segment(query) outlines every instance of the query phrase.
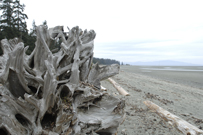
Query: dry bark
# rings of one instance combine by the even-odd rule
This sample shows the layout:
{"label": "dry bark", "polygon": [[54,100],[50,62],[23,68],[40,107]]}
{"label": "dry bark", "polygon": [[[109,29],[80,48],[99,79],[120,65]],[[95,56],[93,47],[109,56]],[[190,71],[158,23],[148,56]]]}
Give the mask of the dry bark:
{"label": "dry bark", "polygon": [[167,111],[150,101],[144,101],[144,104],[150,109],[155,112],[162,118],[177,129],[179,131],[186,135],[203,135],[203,130],[201,130],[198,128],[194,126],[182,119],[171,113]]}
{"label": "dry bark", "polygon": [[[37,39],[34,50],[29,56],[25,53],[28,48],[16,38],[11,40],[3,39],[1,42],[1,47],[3,51],[3,54],[0,58],[0,127],[0,134],[33,135],[45,134],[49,135],[82,134],[91,134],[96,133],[101,135],[104,134],[114,134],[123,118],[124,114],[123,109],[125,105],[124,101],[109,95],[100,89],[100,81],[116,74],[119,72],[119,65],[112,65],[108,67],[101,67],[97,64],[92,64],[94,41],[96,34],[93,30],[89,31],[82,31],[79,27],[75,27],[69,30],[68,34],[64,33],[62,25],[48,29],[42,25],[36,28]],[[53,53],[50,50],[50,45],[60,38],[62,40],[61,49]]]}

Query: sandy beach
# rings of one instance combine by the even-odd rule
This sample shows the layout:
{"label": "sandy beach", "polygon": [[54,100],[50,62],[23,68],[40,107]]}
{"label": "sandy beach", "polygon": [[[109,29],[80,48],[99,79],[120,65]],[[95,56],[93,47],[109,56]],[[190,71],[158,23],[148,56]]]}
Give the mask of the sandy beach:
{"label": "sandy beach", "polygon": [[[131,94],[125,97],[119,94],[112,84],[107,80],[102,81],[102,86],[106,87],[109,94],[125,99],[126,103],[125,111],[126,113],[126,118],[123,124],[119,126],[118,135],[180,135],[183,133],[178,132],[175,128],[171,126],[157,115],[157,114],[148,109],[142,102],[146,100],[149,100],[172,113],[192,124],[201,129],[203,129],[203,77],[203,67],[145,67],[125,66],[121,66],[120,73],[112,78],[123,88]],[[179,68],[182,71],[178,71]]]}

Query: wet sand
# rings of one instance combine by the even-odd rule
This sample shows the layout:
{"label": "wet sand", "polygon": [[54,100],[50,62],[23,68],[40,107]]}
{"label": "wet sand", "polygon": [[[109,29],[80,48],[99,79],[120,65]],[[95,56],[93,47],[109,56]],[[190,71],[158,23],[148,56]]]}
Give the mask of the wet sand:
{"label": "wet sand", "polygon": [[[172,113],[178,116],[199,128],[203,128],[203,94],[202,83],[199,79],[203,80],[201,75],[203,72],[199,71],[191,72],[193,71],[185,71],[187,75],[185,75],[183,71],[179,72],[172,71],[154,70],[150,72],[145,69],[140,69],[140,67],[128,66],[121,66],[120,73],[112,78],[118,83],[127,91],[130,93],[130,96],[126,97],[119,95],[117,91],[108,80],[102,81],[102,86],[106,87],[109,93],[120,98],[124,98],[126,101],[126,105],[125,109],[126,115],[126,119],[123,124],[119,126],[118,135],[175,135],[183,134],[178,132],[175,128],[171,126],[157,115],[149,110],[142,102],[146,100],[149,100]],[[188,78],[184,76],[189,76],[191,79]],[[188,67],[189,70],[193,67]],[[199,67],[198,70],[202,70]]]}
{"label": "wet sand", "polygon": [[162,79],[168,81],[179,83],[189,86],[203,89],[203,67],[199,66],[187,66],[183,67],[177,66],[121,66],[121,70],[123,70],[129,72],[141,74],[156,78]]}

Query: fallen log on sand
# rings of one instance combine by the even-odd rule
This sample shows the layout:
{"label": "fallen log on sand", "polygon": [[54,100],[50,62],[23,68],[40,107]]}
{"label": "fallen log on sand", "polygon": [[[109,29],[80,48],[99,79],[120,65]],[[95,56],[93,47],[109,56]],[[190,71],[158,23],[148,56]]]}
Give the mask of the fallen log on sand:
{"label": "fallen log on sand", "polygon": [[198,128],[194,126],[182,119],[171,113],[167,111],[150,101],[144,101],[144,103],[147,107],[153,111],[154,111],[162,118],[177,129],[179,131],[186,135],[203,135],[203,130],[201,130]]}
{"label": "fallen log on sand", "polygon": [[112,79],[110,78],[107,79],[111,82],[121,95],[128,96],[130,96],[130,94],[126,91],[117,83]]}

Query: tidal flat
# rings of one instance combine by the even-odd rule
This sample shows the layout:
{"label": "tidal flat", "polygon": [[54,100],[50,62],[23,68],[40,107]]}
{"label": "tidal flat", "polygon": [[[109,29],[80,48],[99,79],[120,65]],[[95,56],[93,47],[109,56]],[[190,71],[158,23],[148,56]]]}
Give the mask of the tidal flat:
{"label": "tidal flat", "polygon": [[203,89],[203,66],[121,66],[121,70],[123,70],[129,72],[146,75],[152,77],[159,79],[162,79],[166,81],[170,81],[176,83],[180,83],[189,86]]}
{"label": "tidal flat", "polygon": [[119,98],[123,98],[126,102],[125,113],[126,111],[126,118],[123,124],[119,126],[118,135],[178,135],[183,135],[169,124],[161,118],[155,113],[148,109],[143,103],[143,101],[149,100],[166,110],[183,119],[202,130],[203,128],[203,76],[203,67],[172,67],[166,66],[160,67],[156,66],[121,66],[120,73],[112,78],[123,88],[131,94],[125,97],[119,94],[112,84],[107,80],[102,81],[102,86],[106,87],[108,93],[113,95]]}

